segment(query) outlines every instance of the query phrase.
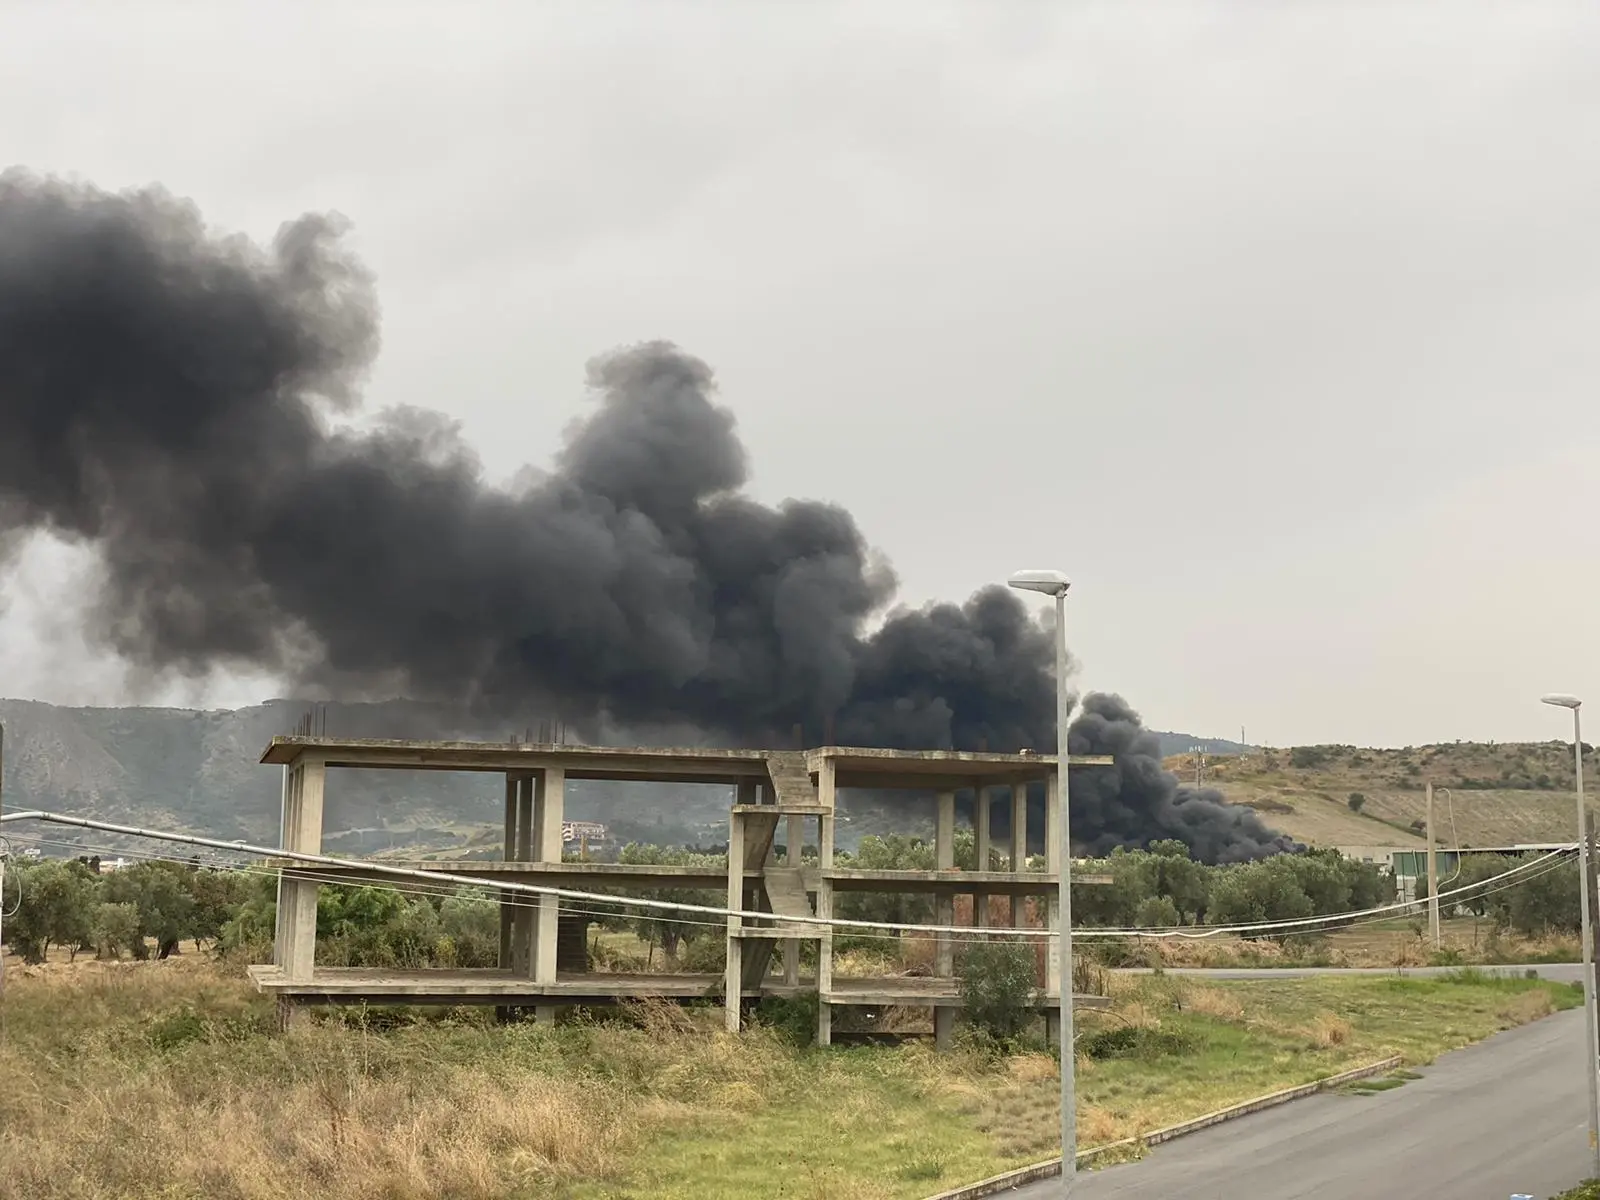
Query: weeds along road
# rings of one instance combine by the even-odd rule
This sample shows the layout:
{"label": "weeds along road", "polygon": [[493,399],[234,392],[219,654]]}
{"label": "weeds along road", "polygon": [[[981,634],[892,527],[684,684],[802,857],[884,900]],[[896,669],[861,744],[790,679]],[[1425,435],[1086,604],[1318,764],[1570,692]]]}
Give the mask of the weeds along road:
{"label": "weeds along road", "polygon": [[[1369,1200],[1401,1195],[1410,1200],[1499,1200],[1521,1192],[1543,1200],[1573,1186],[1587,1174],[1587,1101],[1582,1052],[1582,1008],[1554,1015],[1443,1057],[1404,1086],[1371,1094],[1323,1094],[1215,1127],[1156,1148],[1142,1161],[1082,1174],[1074,1194],[1086,1200]],[[1045,1200],[1059,1194],[1059,1179],[1003,1193],[1018,1200]]]}

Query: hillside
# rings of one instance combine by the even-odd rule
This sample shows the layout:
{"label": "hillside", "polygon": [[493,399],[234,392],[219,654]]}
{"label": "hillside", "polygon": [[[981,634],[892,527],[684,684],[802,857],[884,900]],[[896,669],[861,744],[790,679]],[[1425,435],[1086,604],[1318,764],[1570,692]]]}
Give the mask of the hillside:
{"label": "hillside", "polygon": [[[1572,745],[1554,741],[1542,743],[1456,743],[1398,749],[1369,749],[1332,745],[1277,749],[1253,749],[1240,756],[1207,758],[1203,782],[1222,791],[1228,800],[1257,809],[1268,822],[1296,839],[1315,845],[1420,846],[1426,782],[1435,784],[1436,839],[1444,845],[1487,846],[1571,839],[1575,834]],[[1194,756],[1183,754],[1167,758],[1167,766],[1186,781],[1194,780]],[[1593,768],[1593,748],[1585,748],[1586,777]],[[1351,795],[1360,795],[1359,811],[1351,810]]]}
{"label": "hillside", "polygon": [[[150,708],[66,708],[32,701],[0,700],[0,720],[6,731],[3,796],[6,809],[41,808],[129,823],[276,844],[279,822],[281,771],[258,764],[260,753],[272,736],[290,732],[306,711],[305,704],[281,700],[241,709],[203,711]],[[448,772],[355,771],[336,773],[327,786],[325,849],[335,853],[369,854],[393,848],[456,844],[476,826],[500,829],[502,793],[499,780],[480,774]],[[620,837],[671,842],[700,840],[726,832],[726,800],[715,788],[574,782],[569,786],[568,813],[573,819],[606,820]],[[327,732],[342,737],[453,738],[506,739],[510,729],[463,726],[439,710],[408,701],[324,705]]]}
{"label": "hillside", "polygon": [[[307,709],[301,702],[278,700],[243,709],[69,708],[29,701],[0,700],[0,721],[5,724],[4,807],[43,808],[275,844],[279,817],[281,773],[257,762],[271,736],[289,732]],[[1571,751],[1566,744],[1454,744],[1397,750],[1326,746],[1265,750],[1177,733],[1160,733],[1164,747],[1207,746],[1204,784],[1219,788],[1230,801],[1254,808],[1275,828],[1312,845],[1422,845],[1411,824],[1422,819],[1424,781],[1452,789],[1456,835],[1450,833],[1451,796],[1438,796],[1439,841],[1481,845],[1557,840],[1572,836]],[[361,854],[457,845],[466,837],[499,831],[501,795],[498,781],[479,774],[371,771],[337,773],[327,789],[327,847],[331,852]],[[573,782],[567,810],[572,818],[606,821],[622,839],[715,844],[726,835],[726,796],[713,787]],[[510,729],[466,726],[432,707],[407,701],[325,706],[326,729],[335,736],[506,738]],[[869,832],[930,832],[930,815],[859,807],[846,802],[839,832],[844,845]],[[1166,761],[1183,781],[1194,780],[1194,758],[1185,752]],[[1352,792],[1364,796],[1359,813],[1348,807]]]}

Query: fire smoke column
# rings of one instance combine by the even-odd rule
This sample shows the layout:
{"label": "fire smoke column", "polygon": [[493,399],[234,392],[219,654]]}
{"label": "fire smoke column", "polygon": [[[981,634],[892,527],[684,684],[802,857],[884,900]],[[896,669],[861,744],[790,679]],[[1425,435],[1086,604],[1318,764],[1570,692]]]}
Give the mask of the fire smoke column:
{"label": "fire smoke column", "polygon": [[[295,690],[358,699],[403,695],[486,717],[558,712],[577,728],[692,728],[710,741],[780,744],[799,723],[815,737],[831,722],[838,741],[889,747],[1054,748],[1050,634],[1002,587],[919,609],[893,609],[897,579],[843,507],[806,499],[765,506],[748,495],[749,460],[708,365],[666,341],[627,346],[591,360],[586,378],[590,403],[545,471],[497,485],[449,417],[416,408],[363,413],[360,387],[379,349],[375,281],[342,244],[343,221],[311,214],[284,224],[266,246],[209,229],[194,206],[157,187],[118,193],[11,170],[0,177],[0,560],[38,532],[93,550],[99,566],[84,633],[153,682],[239,669],[275,675]],[[1271,833],[1210,795],[1174,789],[1121,701],[1090,701],[1073,728],[1085,751],[1118,753],[1117,784],[1073,796],[1073,828],[1105,845],[1181,836],[1205,858],[1249,857],[1279,848]]]}

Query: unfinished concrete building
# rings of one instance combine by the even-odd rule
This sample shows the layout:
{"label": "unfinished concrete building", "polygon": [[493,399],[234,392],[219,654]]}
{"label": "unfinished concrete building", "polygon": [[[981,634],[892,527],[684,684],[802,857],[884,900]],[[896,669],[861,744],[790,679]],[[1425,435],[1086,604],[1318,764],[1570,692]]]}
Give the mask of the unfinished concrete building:
{"label": "unfinished concrete building", "polygon": [[[729,1030],[739,1029],[743,1004],[770,996],[817,995],[819,1043],[829,1043],[836,1006],[910,1006],[932,1008],[937,1041],[947,1041],[961,1000],[953,938],[937,938],[933,976],[844,977],[835,974],[832,930],[793,918],[833,916],[835,895],[849,891],[930,893],[935,897],[936,924],[952,925],[956,895],[972,894],[977,922],[986,919],[988,895],[1011,896],[1010,917],[1020,926],[1027,897],[1043,899],[1051,929],[1058,925],[1059,796],[1054,759],[1026,754],[897,751],[828,747],[804,751],[611,748],[519,743],[417,742],[292,736],[274,738],[260,760],[283,769],[282,847],[293,852],[321,853],[325,780],[329,767],[489,772],[504,779],[504,859],[393,864],[470,876],[492,889],[497,882],[532,883],[578,890],[725,889],[727,907],[771,916],[726,918],[726,968],[724,974],[610,974],[587,970],[582,921],[563,921],[560,898],[502,891],[500,960],[498,968],[396,970],[323,967],[316,963],[316,913],[320,880],[406,884],[396,877],[355,867],[299,866],[281,859],[274,962],[250,969],[257,987],[277,997],[285,1021],[299,1006],[321,1004],[483,1004],[532,1010],[541,1019],[569,1005],[599,1005],[640,998],[722,998]],[[565,792],[569,779],[728,784],[732,795],[727,868],[561,861]],[[871,870],[835,865],[836,797],[847,787],[931,793],[936,813],[936,869],[929,871]],[[957,870],[955,863],[956,793],[975,788],[974,831],[979,866],[1001,851],[1008,869]],[[1046,872],[1026,871],[1028,784],[1044,782]],[[1052,942],[1043,986],[1033,997],[1054,1032],[1063,974],[1058,942]],[[1009,846],[992,845],[989,817],[996,799],[1011,805]],[[815,943],[815,975],[801,976],[802,943]],[[1073,756],[1070,768],[1106,766],[1110,758]],[[816,862],[801,863],[801,848],[816,846]],[[776,848],[780,827],[786,837],[782,858]]]}

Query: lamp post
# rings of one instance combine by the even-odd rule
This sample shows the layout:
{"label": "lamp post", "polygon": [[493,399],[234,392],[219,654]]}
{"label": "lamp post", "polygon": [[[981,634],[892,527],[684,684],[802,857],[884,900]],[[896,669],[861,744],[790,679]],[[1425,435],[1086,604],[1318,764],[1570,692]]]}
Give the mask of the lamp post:
{"label": "lamp post", "polygon": [[1073,980],[1070,881],[1071,863],[1068,797],[1068,726],[1070,707],[1067,691],[1067,657],[1065,631],[1065,599],[1071,583],[1066,574],[1051,570],[1031,570],[1014,573],[1007,582],[1013,588],[1053,596],[1056,604],[1057,777],[1059,816],[1058,882],[1061,963],[1060,1006],[1061,1087],[1062,1197],[1071,1197],[1076,1171],[1075,1059],[1072,984]]}
{"label": "lamp post", "polygon": [[1600,1063],[1597,1059],[1595,982],[1592,949],[1589,887],[1591,874],[1588,844],[1588,825],[1584,794],[1580,713],[1581,698],[1567,694],[1548,694],[1542,697],[1542,703],[1570,709],[1573,716],[1580,875],[1580,900],[1583,977],[1585,1008],[1586,1073],[1589,1104],[1589,1141],[1592,1158],[1591,1177],[1600,1177],[1600,1075]]}

